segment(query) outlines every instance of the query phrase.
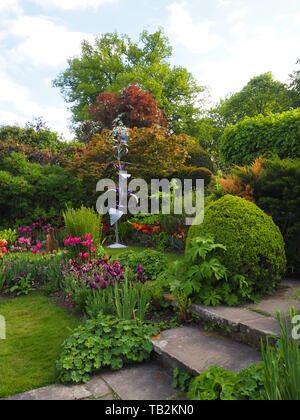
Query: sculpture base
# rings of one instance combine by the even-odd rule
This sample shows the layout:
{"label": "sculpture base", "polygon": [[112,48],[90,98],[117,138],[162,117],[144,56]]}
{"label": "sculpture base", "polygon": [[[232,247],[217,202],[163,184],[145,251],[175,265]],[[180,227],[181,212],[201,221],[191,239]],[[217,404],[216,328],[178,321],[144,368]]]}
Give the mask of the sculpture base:
{"label": "sculpture base", "polygon": [[113,249],[124,249],[128,247],[126,246],[121,244],[115,243],[115,244],[108,246],[108,248]]}

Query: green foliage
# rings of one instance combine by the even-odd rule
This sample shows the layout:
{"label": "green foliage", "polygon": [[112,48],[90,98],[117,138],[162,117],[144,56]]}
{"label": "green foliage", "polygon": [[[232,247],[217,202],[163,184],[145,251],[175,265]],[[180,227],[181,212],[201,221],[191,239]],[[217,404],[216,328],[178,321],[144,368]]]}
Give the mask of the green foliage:
{"label": "green foliage", "polygon": [[6,257],[1,261],[0,281],[1,289],[9,293],[22,294],[27,294],[32,290],[46,285],[50,293],[58,290],[61,285],[61,277],[60,264],[63,258],[63,254],[44,256],[25,253],[23,254],[13,254]]}
{"label": "green foliage", "polygon": [[61,382],[66,383],[74,383],[87,382],[91,374],[104,368],[110,368],[114,370],[121,369],[124,364],[142,362],[148,359],[151,353],[153,347],[149,338],[158,334],[158,328],[148,324],[144,324],[137,320],[124,321],[100,315],[97,319],[88,320],[85,324],[78,327],[70,338],[65,341],[61,355],[57,363],[58,374]]}
{"label": "green foliage", "polygon": [[18,219],[31,219],[30,215],[35,214],[36,210],[43,209],[48,211],[61,212],[65,207],[66,203],[71,202],[75,205],[81,203],[83,191],[81,182],[61,167],[57,165],[47,165],[43,166],[38,164],[28,162],[26,156],[18,153],[11,153],[11,155],[0,161],[0,221],[1,225],[12,225]]}
{"label": "green foliage", "polygon": [[279,113],[290,110],[292,103],[289,92],[286,86],[282,83],[273,79],[272,73],[265,73],[251,79],[247,85],[239,92],[222,101],[217,110],[217,111],[222,119],[224,125],[229,124],[234,124],[240,121],[246,117],[254,117],[258,115],[263,115],[265,116],[271,113]]}
{"label": "green foliage", "polygon": [[99,246],[100,242],[101,230],[101,224],[102,216],[96,213],[95,210],[87,208],[83,206],[79,209],[68,208],[63,214],[66,229],[66,233],[75,237],[80,237],[83,241],[86,234],[90,234],[94,242],[94,246]]}
{"label": "green foliage", "polygon": [[203,179],[204,181],[204,185],[207,186],[210,184],[212,177],[212,172],[208,169],[204,167],[185,166],[180,169],[180,170],[176,175],[183,183],[185,179],[193,179],[191,180],[195,181],[198,179]]}
{"label": "green foliage", "polygon": [[187,392],[190,386],[191,381],[193,377],[188,373],[176,367],[173,371],[173,382],[172,384],[173,388],[178,389],[182,392]]}
{"label": "green foliage", "polygon": [[245,165],[250,164],[257,158],[262,155],[272,155],[276,154],[281,158],[300,158],[300,109],[297,109],[279,114],[265,116],[261,115],[252,118],[248,117],[234,125],[229,125],[225,130],[220,142],[220,149],[226,164],[230,164]]}
{"label": "green foliage", "polygon": [[144,270],[143,273],[143,278],[147,280],[156,280],[159,274],[164,271],[166,267],[168,262],[166,256],[161,252],[149,249],[147,249],[139,253],[132,251],[133,250],[126,251],[120,256],[119,260],[123,266],[130,268],[134,274],[141,264]]}
{"label": "green foliage", "polygon": [[253,365],[249,368],[244,370],[237,374],[224,369],[224,368],[214,366],[202,373],[192,381],[189,388],[188,397],[191,400],[258,400],[262,399],[263,383],[263,367],[260,365]]}
{"label": "green foliage", "polygon": [[[290,338],[289,325],[286,315],[283,318],[279,312],[277,316],[281,332],[281,336],[274,349],[268,342],[266,350],[262,343],[262,350],[264,366],[264,371],[265,377],[264,382],[267,398],[269,400],[289,400],[291,401],[300,400],[300,353],[298,343],[296,340]],[[295,311],[293,308],[290,313],[290,317],[292,320],[295,316]]]}
{"label": "green foliage", "polygon": [[300,273],[300,214],[299,210],[300,206],[300,160],[296,160],[288,159],[284,160],[276,159],[272,159],[265,162],[261,175],[257,181],[253,186],[255,200],[258,206],[264,210],[267,214],[271,215],[274,221],[279,227],[285,240],[288,264],[288,270],[290,274],[296,275]]}
{"label": "green foliage", "polygon": [[31,286],[31,273],[29,273],[25,276],[23,276],[15,279],[13,286],[12,286],[5,290],[6,293],[10,293],[16,295],[16,296],[27,295],[34,290]]}
{"label": "green foliage", "polygon": [[73,119],[75,123],[88,119],[88,110],[91,104],[95,103],[98,95],[106,91],[119,92],[133,83],[137,83],[142,89],[151,93],[157,101],[160,109],[164,111],[172,130],[178,133],[187,132],[195,125],[195,121],[200,113],[198,105],[199,101],[199,94],[205,89],[197,85],[193,76],[184,67],[171,67],[169,60],[172,54],[172,49],[167,38],[161,29],[151,34],[145,31],[141,34],[139,43],[135,43],[126,35],[120,36],[116,33],[108,33],[96,38],[94,44],[83,42],[80,56],[70,59],[68,68],[54,80],[54,86],[59,87],[66,101],[72,104]]}
{"label": "green foliage", "polygon": [[251,281],[238,274],[231,274],[220,260],[226,261],[227,251],[226,247],[220,244],[215,244],[213,237],[195,237],[190,240],[184,261],[176,262],[168,271],[162,275],[159,281],[169,285],[170,290],[176,297],[178,301],[180,311],[185,320],[190,303],[187,297],[192,295],[197,301],[208,305],[217,306],[224,303],[230,306],[235,306],[247,300],[255,300],[254,289]]}
{"label": "green foliage", "polygon": [[121,220],[118,225],[119,239],[121,243],[125,243],[133,239],[135,232],[135,231],[132,224],[130,222]]}
{"label": "green foliage", "polygon": [[23,128],[16,126],[2,126],[0,129],[0,141],[7,141],[12,139],[20,144],[26,144],[40,149],[44,149],[59,150],[59,148],[63,146],[63,142],[57,133],[53,132],[48,129],[35,130],[34,128],[30,127]]}
{"label": "green foliage", "polygon": [[[92,318],[97,318],[100,313],[105,316],[108,315],[116,315],[116,307],[114,299],[114,288],[108,287],[104,289],[92,290],[86,291],[85,295],[84,307],[81,309],[86,311],[88,315]],[[73,296],[76,304],[76,292]]]}
{"label": "green foliage", "polygon": [[147,289],[143,284],[130,281],[128,277],[128,273],[125,273],[125,281],[119,286],[116,282],[114,288],[114,303],[117,315],[119,319],[124,320],[139,319],[140,321],[144,321],[150,299],[150,295]]}
{"label": "green foliage", "polygon": [[191,137],[191,139],[187,146],[188,156],[188,157],[185,163],[188,166],[200,168],[206,168],[211,171],[209,172],[214,172],[214,166],[209,154],[208,153],[198,141],[194,140]]}
{"label": "green foliage", "polygon": [[[290,82],[289,86],[291,98],[292,98],[293,106],[294,108],[300,107],[300,70],[299,68],[293,72],[290,76]],[[300,65],[300,58],[297,62],[298,65]]]}
{"label": "green foliage", "polygon": [[203,223],[197,226],[197,222],[189,229],[186,252],[189,253],[193,243],[193,238],[212,236],[216,242],[226,246],[226,254],[222,248],[217,251],[217,256],[229,271],[232,280],[245,295],[258,296],[271,292],[279,285],[285,272],[286,262],[284,243],[282,236],[278,227],[274,224],[273,220],[254,204],[238,197],[228,195],[210,204],[206,209]]}
{"label": "green foliage", "polygon": [[0,231],[0,244],[2,240],[6,240],[8,244],[8,248],[14,245],[18,237],[18,234],[16,230],[11,228],[4,230]]}

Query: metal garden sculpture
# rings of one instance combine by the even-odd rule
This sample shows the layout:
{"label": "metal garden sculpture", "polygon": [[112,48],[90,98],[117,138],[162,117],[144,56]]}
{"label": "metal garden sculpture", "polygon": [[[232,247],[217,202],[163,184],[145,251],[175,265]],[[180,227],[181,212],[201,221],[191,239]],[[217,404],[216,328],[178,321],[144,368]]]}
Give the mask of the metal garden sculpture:
{"label": "metal garden sculpture", "polygon": [[126,246],[119,243],[119,238],[118,223],[125,213],[127,209],[127,204],[128,196],[134,197],[138,204],[138,197],[127,190],[127,181],[132,176],[125,171],[127,165],[126,161],[122,163],[122,159],[128,154],[129,129],[125,127],[120,119],[116,119],[114,123],[114,127],[112,131],[112,136],[115,143],[114,149],[116,149],[116,155],[112,158],[117,162],[115,168],[117,169],[118,173],[119,184],[117,190],[108,190],[117,194],[118,194],[118,198],[116,208],[109,209],[110,221],[111,226],[115,226],[115,244],[111,245],[110,248],[120,249],[121,248],[126,248]]}

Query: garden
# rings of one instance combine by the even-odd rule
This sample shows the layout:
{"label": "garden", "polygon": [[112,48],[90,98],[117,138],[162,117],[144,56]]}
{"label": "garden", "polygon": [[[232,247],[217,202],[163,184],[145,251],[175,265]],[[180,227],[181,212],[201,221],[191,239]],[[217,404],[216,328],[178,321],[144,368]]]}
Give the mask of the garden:
{"label": "garden", "polygon": [[[6,322],[6,340],[0,340],[0,398],[7,397],[55,384],[75,385],[85,384],[104,371],[117,371],[153,360],[156,340],[166,332],[196,327],[204,338],[209,331],[233,341],[233,336],[211,320],[197,318],[193,308],[246,308],[283,290],[286,278],[300,283],[300,85],[295,72],[290,85],[281,85],[268,73],[252,79],[244,89],[223,101],[203,117],[192,102],[203,90],[183,67],[172,68],[165,58],[170,45],[161,30],[153,34],[143,33],[140,46],[108,33],[94,45],[83,45],[81,56],[70,60],[68,69],[59,75],[55,82],[72,106],[76,141],[65,142],[39,119],[25,127],[2,125],[0,129],[0,314]],[[224,365],[209,365],[197,374],[179,365],[172,367],[173,387],[191,400],[300,400],[300,366],[299,341],[290,338],[290,322],[298,315],[299,307],[289,307],[289,314],[276,314],[280,336],[261,341],[255,350],[261,359],[235,372]],[[126,169],[135,178],[143,178],[149,186],[154,178],[170,180],[170,215],[163,211],[164,194],[159,194],[160,205],[157,214],[141,213],[124,215],[117,221],[119,241],[127,248],[113,249],[116,231],[111,218],[96,211],[98,179],[109,178],[117,182],[119,172]],[[176,188],[173,180],[204,179],[204,222],[186,226],[186,213],[178,215],[175,209]],[[111,69],[112,78],[103,78],[91,70],[106,50],[104,68]],[[153,84],[148,76],[155,67],[160,69]],[[265,102],[264,111],[250,104]],[[125,52],[128,58],[127,66],[121,61]],[[177,88],[183,93],[179,100]]]}

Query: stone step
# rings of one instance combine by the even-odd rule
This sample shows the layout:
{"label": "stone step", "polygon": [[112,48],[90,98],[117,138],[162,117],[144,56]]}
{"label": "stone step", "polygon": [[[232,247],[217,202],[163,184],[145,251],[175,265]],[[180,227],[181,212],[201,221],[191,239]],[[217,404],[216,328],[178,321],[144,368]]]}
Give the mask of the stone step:
{"label": "stone step", "polygon": [[145,400],[149,401],[154,400],[171,400],[186,399],[183,395],[172,387],[173,377],[172,373],[167,370],[159,364],[154,361],[151,362],[132,366],[128,366],[119,371],[114,372],[110,371],[106,373],[102,373],[101,377],[121,400]]}
{"label": "stone step", "polygon": [[193,313],[206,323],[214,323],[227,331],[233,339],[260,348],[261,344],[261,340],[265,341],[279,338],[281,333],[279,325],[276,317],[278,310],[290,320],[289,311],[293,306],[296,310],[300,310],[300,299],[296,297],[296,293],[300,291],[300,282],[295,280],[287,280],[282,283],[282,286],[274,295],[266,297],[257,304],[252,304],[239,308],[231,308],[223,306],[215,307],[207,307],[203,305],[192,305],[191,309]]}
{"label": "stone step", "polygon": [[237,372],[248,367],[253,363],[261,361],[260,353],[245,344],[240,343],[214,333],[206,333],[196,326],[186,326],[181,328],[165,331],[158,337],[152,340],[157,359],[166,366],[172,369],[178,367],[194,375],[197,375],[212,366],[216,366],[223,367],[229,370]]}
{"label": "stone step", "polygon": [[172,387],[172,383],[173,379],[172,374],[156,362],[152,362],[125,367],[119,371],[104,371],[92,377],[88,384],[64,386],[66,385],[53,385],[6,398],[6,400],[142,400],[146,401],[165,400],[184,400],[186,397]]}

